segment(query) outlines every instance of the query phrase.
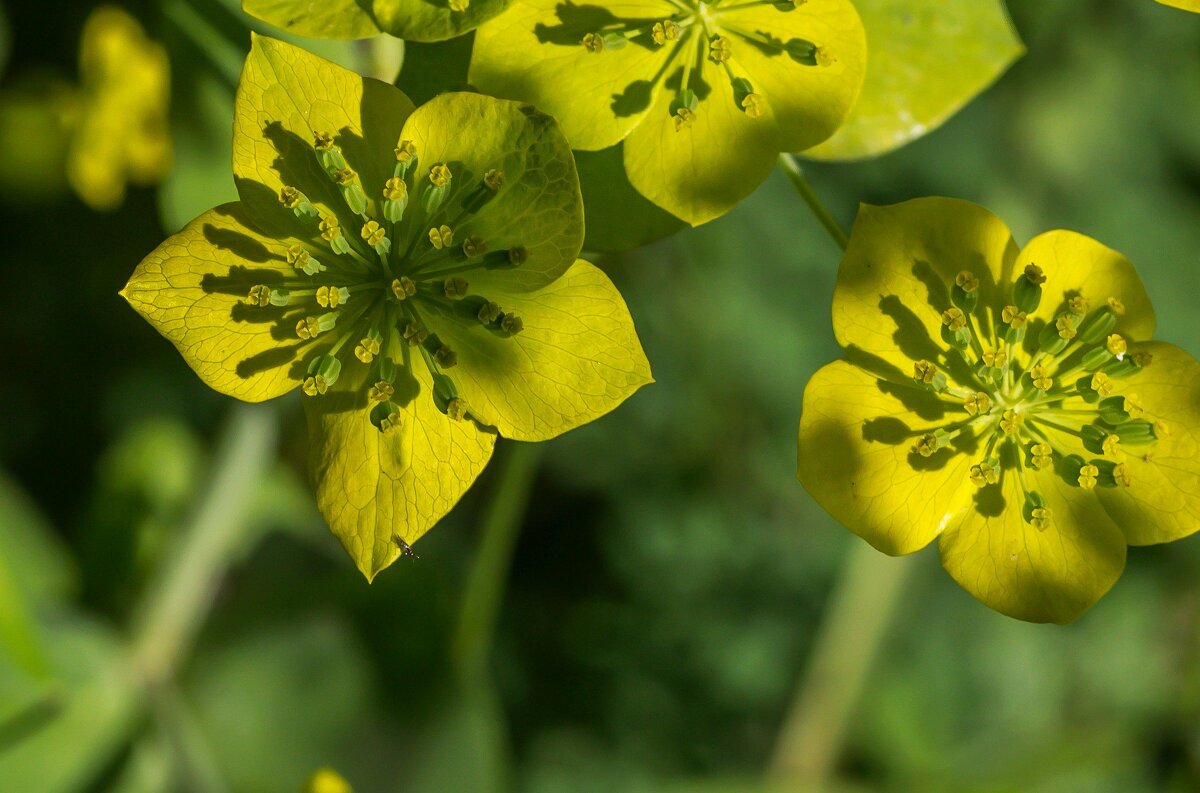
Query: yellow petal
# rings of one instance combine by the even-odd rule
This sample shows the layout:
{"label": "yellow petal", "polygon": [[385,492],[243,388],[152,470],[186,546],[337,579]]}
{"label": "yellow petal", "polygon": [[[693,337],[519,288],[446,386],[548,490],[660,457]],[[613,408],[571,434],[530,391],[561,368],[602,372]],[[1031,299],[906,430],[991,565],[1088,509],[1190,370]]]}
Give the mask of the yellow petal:
{"label": "yellow petal", "polygon": [[326,0],[316,3],[305,0],[242,0],[242,8],[249,15],[272,24],[295,35],[328,39],[354,39],[365,38],[379,34],[381,30],[369,10],[369,3],[362,3],[357,0]]}
{"label": "yellow petal", "polygon": [[368,581],[395,561],[401,552],[396,536],[411,545],[451,510],[489,462],[496,435],[470,421],[455,421],[439,412],[431,395],[431,380],[427,370],[420,364],[399,374],[394,401],[401,406],[400,426],[384,434],[371,423],[366,395],[369,368],[349,365],[327,395],[304,399],[309,431],[309,468],[319,508],[327,523]]}
{"label": "yellow petal", "polygon": [[653,379],[624,300],[606,275],[588,262],[579,259],[560,279],[532,293],[505,288],[505,278],[480,276],[472,282],[472,292],[498,303],[504,311],[517,313],[525,328],[511,337],[484,326],[474,318],[429,313],[431,327],[458,352],[458,366],[449,371],[472,414],[504,436],[525,442],[546,440],[602,416]]}
{"label": "yellow petal", "polygon": [[1200,0],[1156,0],[1161,4],[1189,11],[1200,13]]}
{"label": "yellow petal", "polygon": [[1168,542],[1190,535],[1200,528],[1200,366],[1194,358],[1174,345],[1158,342],[1133,344],[1130,352],[1147,352],[1153,355],[1152,364],[1130,377],[1118,381],[1122,393],[1136,393],[1147,410],[1147,419],[1164,421],[1168,428],[1153,445],[1125,447],[1123,462],[1127,465],[1131,479],[1131,487],[1099,488],[1094,491],[1113,518],[1124,531],[1130,545],[1141,545]]}
{"label": "yellow petal", "polygon": [[294,46],[256,34],[244,68],[236,98],[233,140],[233,169],[240,198],[255,225],[270,234],[296,234],[316,228],[311,222],[306,226],[279,202],[280,190],[284,185],[298,189],[324,214],[336,214],[343,228],[357,229],[362,220],[350,212],[335,184],[321,168],[313,148],[314,132],[332,133],[348,164],[359,176],[373,216],[382,214],[376,203],[387,179],[393,175],[395,147],[404,121],[414,108],[405,95],[390,85],[363,77]]}
{"label": "yellow petal", "polygon": [[865,30],[854,5],[848,0],[826,0],[820,3],[804,3],[784,13],[770,3],[748,4],[743,8],[720,14],[720,23],[727,29],[760,36],[765,30],[773,38],[781,41],[799,38],[816,44],[829,60],[817,66],[804,65],[777,51],[767,51],[733,35],[735,73],[748,78],[755,91],[764,97],[772,122],[779,130],[780,151],[803,151],[830,137],[844,121],[858,99],[867,68],[867,40]]}
{"label": "yellow petal", "polygon": [[861,206],[850,237],[849,245],[840,265],[833,300],[833,325],[838,342],[845,348],[857,348],[892,364],[907,376],[916,360],[938,361],[946,345],[941,340],[942,312],[950,307],[950,288],[958,272],[967,268],[980,280],[978,312],[989,309],[997,318],[1007,301],[1018,249],[1006,225],[988,210],[967,201],[943,198],[921,198],[890,206]]}
{"label": "yellow petal", "polygon": [[258,233],[249,223],[241,204],[230,203],[205,213],[164,242],[141,262],[120,294],[175,347],[206,384],[222,393],[248,401],[262,401],[285,393],[301,383],[303,368],[300,364],[313,344],[294,338],[295,318],[283,308],[245,306],[246,294],[257,284],[279,284],[296,273],[286,260],[286,250],[295,240],[276,240]]}
{"label": "yellow petal", "polygon": [[989,607],[1014,618],[1037,622],[1067,623],[1075,619],[1107,592],[1123,570],[1127,550],[1124,536],[1091,492],[1070,486],[1050,470],[1039,472],[1026,469],[1026,482],[1043,496],[1052,514],[1051,525],[1041,532],[1023,517],[1024,497],[1012,467],[1005,467],[1000,484],[982,489],[959,517],[949,523],[939,542],[942,565],[966,591]]}
{"label": "yellow petal", "polygon": [[1102,306],[1109,297],[1116,297],[1124,303],[1126,313],[1118,317],[1117,332],[1132,340],[1144,340],[1152,337],[1155,329],[1155,314],[1144,287],[1133,266],[1125,256],[1086,236],[1072,231],[1056,230],[1038,235],[1023,248],[1018,258],[1018,273],[1026,264],[1034,263],[1041,267],[1047,280],[1042,286],[1043,294],[1039,308],[1029,316],[1049,321],[1066,306],[1067,296],[1082,295],[1095,308]]}
{"label": "yellow petal", "polygon": [[912,449],[925,430],[942,425],[950,419],[935,396],[910,384],[891,384],[845,361],[837,361],[820,369],[806,385],[800,426],[798,478],[815,500],[841,523],[880,550],[893,556],[910,553],[926,546],[963,507],[975,490],[968,477],[974,458],[947,448],[926,459]]}
{"label": "yellow petal", "polygon": [[469,74],[470,83],[495,96],[524,100],[559,119],[573,148],[590,151],[606,148],[624,139],[651,107],[659,94],[668,92],[657,78],[674,49],[670,46],[646,47],[635,43],[616,51],[589,52],[580,42],[585,35],[598,29],[605,18],[644,19],[646,27],[677,14],[679,9],[666,0],[643,0],[605,3],[602,9],[597,5],[575,6],[554,0],[513,3],[508,10],[477,31]]}
{"label": "yellow petal", "polygon": [[[549,283],[572,266],[584,240],[582,199],[570,147],[554,119],[530,106],[471,93],[454,92],[439,95],[413,112],[404,125],[401,137],[414,143],[423,167],[449,163],[452,179],[462,182],[457,188],[467,193],[479,187],[482,175],[493,169],[503,172],[503,186],[469,221],[470,234],[482,238],[490,251],[524,247],[529,255],[519,268],[506,271],[505,283],[514,288],[534,289]],[[464,129],[472,130],[470,135],[461,134]]]}
{"label": "yellow petal", "polygon": [[670,108],[676,96],[671,90],[660,91],[654,105],[628,137],[624,147],[625,167],[631,183],[642,195],[668,212],[696,226],[722,215],[756,189],[773,170],[782,145],[778,127],[767,117],[753,118],[738,108],[731,85],[727,80],[712,80],[710,93],[698,104],[691,124],[678,129]]}

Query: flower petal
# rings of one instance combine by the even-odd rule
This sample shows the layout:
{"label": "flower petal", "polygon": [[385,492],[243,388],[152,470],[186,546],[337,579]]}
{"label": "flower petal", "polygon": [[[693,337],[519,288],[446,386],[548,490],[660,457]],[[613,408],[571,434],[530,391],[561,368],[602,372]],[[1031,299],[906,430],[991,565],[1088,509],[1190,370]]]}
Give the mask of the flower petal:
{"label": "flower petal", "polygon": [[509,5],[510,0],[471,0],[462,11],[455,11],[446,3],[423,0],[371,0],[371,6],[381,28],[394,36],[408,40],[425,42],[446,40],[467,32],[498,15]]}
{"label": "flower petal", "polygon": [[1130,352],[1147,352],[1153,355],[1152,363],[1131,377],[1119,381],[1123,393],[1137,394],[1151,419],[1165,421],[1169,434],[1163,435],[1150,447],[1126,447],[1123,462],[1127,465],[1132,483],[1129,488],[1103,488],[1095,491],[1110,515],[1122,527],[1130,545],[1141,545],[1168,542],[1190,535],[1200,528],[1200,362],[1176,346],[1160,342],[1132,344]]}
{"label": "flower petal", "polygon": [[[464,218],[461,227],[454,230],[457,239],[479,235],[491,251],[522,246],[528,250],[528,258],[518,269],[506,271],[505,282],[515,288],[536,289],[554,280],[572,265],[581,248],[584,235],[583,204],[570,147],[554,119],[528,105],[471,93],[447,93],[436,97],[416,110],[405,123],[402,135],[416,145],[422,174],[435,164],[448,163],[460,196],[480,187],[483,174],[497,168],[504,173],[502,188],[478,211]],[[419,239],[424,230],[416,230]]]}
{"label": "flower petal", "polygon": [[373,215],[379,215],[377,200],[396,163],[393,152],[404,122],[414,107],[404,94],[390,85],[366,78],[284,42],[255,35],[236,95],[233,148],[233,169],[240,198],[254,224],[267,233],[311,237],[316,233],[315,221],[302,222],[280,203],[279,192],[284,185],[301,190],[322,213],[337,215],[342,226],[354,232],[362,220],[350,211],[331,178],[323,170],[313,149],[314,131],[330,132],[343,151],[347,164],[358,173]]}
{"label": "flower petal", "polygon": [[380,33],[381,29],[366,4],[353,0],[323,0],[317,4],[310,0],[242,0],[242,9],[251,16],[269,23],[294,35],[327,39],[355,39],[371,37]]}
{"label": "flower petal", "polygon": [[320,512],[368,581],[402,553],[395,537],[412,544],[449,512],[487,464],[493,450],[495,434],[468,421],[453,421],[438,410],[431,396],[431,381],[425,368],[419,365],[404,373],[396,391],[406,399],[393,398],[402,408],[400,426],[384,434],[371,423],[366,396],[367,367],[348,366],[334,388],[323,396],[304,399],[309,431],[309,468]]}
{"label": "flower petal", "polygon": [[727,80],[722,79],[711,84],[711,91],[698,103],[691,124],[677,129],[671,107],[676,95],[670,90],[660,91],[653,107],[625,141],[625,167],[631,183],[641,194],[666,211],[696,226],[722,215],[756,189],[774,168],[781,145],[779,131],[768,115],[756,119],[741,110],[735,101],[733,89]]}
{"label": "flower petal", "polygon": [[1119,320],[1115,330],[1132,340],[1147,340],[1153,336],[1156,322],[1154,311],[1144,287],[1133,266],[1126,257],[1090,237],[1072,231],[1056,230],[1038,235],[1023,248],[1018,258],[1018,270],[1033,262],[1041,267],[1047,279],[1043,286],[1043,297],[1038,309],[1029,317],[1051,321],[1057,311],[1065,308],[1067,296],[1082,295],[1094,306],[1102,305],[1109,297],[1116,297],[1124,303],[1126,312]]}
{"label": "flower petal", "polygon": [[839,270],[833,300],[833,325],[838,342],[845,348],[857,348],[897,367],[905,379],[911,377],[913,361],[925,359],[937,363],[945,347],[941,340],[941,312],[950,307],[950,289],[958,272],[967,268],[980,280],[980,311],[989,309],[997,314],[1007,301],[1018,249],[1005,223],[989,211],[968,201],[944,198],[921,198],[889,206],[861,205]]}
{"label": "flower petal", "polygon": [[222,393],[248,401],[261,401],[284,394],[302,382],[304,361],[314,342],[298,340],[292,330],[296,319],[287,320],[284,308],[246,306],[245,299],[252,286],[280,284],[296,273],[286,260],[286,249],[294,240],[277,240],[260,234],[249,222],[242,205],[232,202],[205,213],[160,245],[141,262],[120,294],[180,351],[185,360],[209,386]]}
{"label": "flower petal", "polygon": [[635,41],[617,51],[590,52],[580,43],[584,36],[617,19],[643,20],[645,27],[678,14],[678,8],[666,0],[640,0],[578,6],[558,0],[534,0],[518,3],[477,31],[469,74],[469,83],[492,95],[528,101],[558,119],[573,148],[590,151],[606,148],[623,140],[654,104],[655,97],[662,93],[659,75],[674,49],[670,47]]}
{"label": "flower petal", "polygon": [[[430,315],[430,325],[458,354],[459,365],[449,371],[473,416],[496,429],[505,437],[523,441],[544,441],[606,414],[653,378],[625,302],[603,271],[580,259],[558,280],[536,291],[504,289],[504,280],[497,277],[472,282],[472,292],[493,301],[522,318],[524,330],[510,337],[484,326],[473,316]],[[472,310],[468,300],[457,305],[467,311]]]}
{"label": "flower petal", "polygon": [[974,488],[968,479],[973,457],[947,449],[925,459],[912,449],[916,440],[926,430],[948,422],[943,404],[931,393],[908,386],[897,387],[848,362],[837,361],[820,369],[806,385],[800,426],[798,479],[817,502],[840,522],[881,551],[893,555],[909,554],[926,546],[967,503]]}
{"label": "flower petal", "polygon": [[1189,11],[1200,13],[1200,0],[1156,0],[1161,4]]}
{"label": "flower petal", "polygon": [[1023,517],[1024,498],[1017,475],[1008,467],[999,484],[979,490],[973,505],[948,525],[939,542],[942,565],[961,586],[985,605],[1009,616],[1027,621],[1065,623],[1074,620],[1110,589],[1123,570],[1126,553],[1126,539],[1091,492],[1070,486],[1052,472],[1025,471],[1026,481],[1043,496],[1052,514],[1052,524],[1040,532]]}
{"label": "flower petal", "polygon": [[[742,8],[723,13],[717,8],[719,23],[725,30],[733,33],[731,67],[735,75],[747,77],[756,92],[764,97],[770,116],[780,133],[780,148],[784,151],[801,151],[829,138],[845,120],[859,96],[867,68],[867,43],[863,23],[850,0],[826,0],[820,3],[805,3],[783,13],[772,3],[747,4]],[[787,41],[801,39],[820,47],[824,57],[832,58],[831,63],[813,66],[796,62],[781,48]],[[779,47],[758,46],[740,37],[738,33],[755,38],[767,35],[779,43]]]}
{"label": "flower petal", "polygon": [[871,44],[865,85],[848,119],[829,140],[805,152],[806,157],[834,160],[852,160],[882,155],[934,130],[1002,74],[1025,51],[1001,0],[854,0]]}

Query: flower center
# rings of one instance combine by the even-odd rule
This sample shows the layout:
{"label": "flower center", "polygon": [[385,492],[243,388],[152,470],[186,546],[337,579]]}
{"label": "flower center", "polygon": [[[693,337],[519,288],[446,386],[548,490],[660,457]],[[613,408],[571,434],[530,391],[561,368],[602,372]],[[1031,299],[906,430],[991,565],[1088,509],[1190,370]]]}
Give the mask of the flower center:
{"label": "flower center", "polygon": [[998,309],[980,304],[980,282],[971,271],[961,271],[949,287],[950,305],[941,312],[941,337],[945,346],[937,361],[920,360],[913,363],[913,379],[918,386],[936,395],[955,418],[918,434],[912,449],[915,459],[964,453],[978,455],[968,474],[978,488],[999,486],[1006,475],[1015,477],[1024,496],[1023,517],[1040,531],[1053,525],[1053,517],[1043,497],[1030,483],[1029,470],[1052,473],[1073,487],[1089,490],[1099,487],[1129,487],[1134,485],[1126,460],[1130,454],[1152,459],[1154,442],[1168,431],[1166,425],[1148,414],[1136,395],[1120,388],[1120,381],[1150,364],[1150,354],[1129,351],[1126,339],[1113,331],[1125,309],[1116,297],[1095,308],[1079,293],[1070,294],[1049,321],[1030,319],[1041,303],[1044,274],[1036,264],[1029,264],[1011,287],[1007,303]]}
{"label": "flower center", "polygon": [[[457,363],[457,353],[429,329],[428,317],[437,314],[450,320],[475,322],[502,338],[512,337],[523,329],[521,317],[481,295],[473,294],[466,276],[473,271],[517,268],[529,258],[526,248],[471,233],[479,223],[479,213],[503,191],[506,178],[499,168],[473,175],[460,165],[421,162],[415,144],[404,139],[396,145],[394,170],[373,202],[330,132],[316,131],[312,151],[345,205],[331,214],[322,213],[297,187],[283,186],[278,199],[307,227],[309,236],[286,252],[295,276],[276,286],[255,285],[245,299],[251,306],[282,308],[295,318],[295,335],[305,343],[332,337],[332,343],[309,361],[301,392],[311,397],[322,397],[341,377],[343,364],[364,367],[371,422],[383,433],[398,427],[402,408],[392,400],[411,382],[411,368],[418,359],[433,379],[432,395],[439,409],[452,419],[462,420],[470,414],[449,372]],[[347,229],[339,218],[352,219],[358,228]]]}
{"label": "flower center", "polygon": [[825,67],[837,61],[828,49],[803,38],[783,39],[762,28],[760,16],[742,20],[736,12],[765,7],[786,15],[808,0],[670,0],[678,10],[673,16],[660,19],[614,18],[606,24],[584,34],[579,43],[591,53],[606,57],[631,45],[646,48],[669,48],[670,53],[652,82],[664,82],[676,92],[669,108],[677,132],[689,129],[696,120],[700,102],[718,81],[728,81],[735,106],[750,118],[761,118],[767,110],[767,98],[753,84],[739,59],[739,53],[750,47],[769,56],[786,56],[796,63],[810,67]]}

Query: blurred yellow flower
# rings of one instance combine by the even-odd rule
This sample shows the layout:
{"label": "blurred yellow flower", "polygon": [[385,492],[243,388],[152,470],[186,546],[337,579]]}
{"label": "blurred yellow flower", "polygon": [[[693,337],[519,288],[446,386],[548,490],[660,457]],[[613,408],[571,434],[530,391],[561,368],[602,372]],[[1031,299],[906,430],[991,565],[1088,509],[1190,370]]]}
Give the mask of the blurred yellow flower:
{"label": "blurred yellow flower", "polygon": [[332,769],[324,767],[313,773],[306,782],[300,793],[354,793],[351,785],[340,775]]}
{"label": "blurred yellow flower", "polygon": [[83,201],[96,210],[115,209],[123,200],[127,184],[150,185],[161,181],[169,172],[172,160],[172,148],[168,130],[169,64],[164,48],[147,38],[139,23],[120,8],[105,6],[94,11],[85,25],[80,48],[81,100],[79,115],[67,165],[69,182]]}
{"label": "blurred yellow flower", "polygon": [[1200,13],[1200,0],[1156,0],[1161,4],[1189,11]]}
{"label": "blurred yellow flower", "polygon": [[1141,282],[1127,258],[1089,238],[1070,231],[1047,231],[1020,250],[1003,222],[985,209],[963,201],[930,197],[893,206],[861,208],[839,271],[833,303],[834,330],[846,358],[818,370],[806,388],[799,434],[799,480],[828,512],[879,550],[894,555],[913,553],[937,538],[943,567],[978,600],[1005,614],[1030,621],[1069,622],[1108,591],[1123,570],[1127,546],[1170,542],[1200,529],[1200,363],[1175,345],[1152,341],[1156,318]]}

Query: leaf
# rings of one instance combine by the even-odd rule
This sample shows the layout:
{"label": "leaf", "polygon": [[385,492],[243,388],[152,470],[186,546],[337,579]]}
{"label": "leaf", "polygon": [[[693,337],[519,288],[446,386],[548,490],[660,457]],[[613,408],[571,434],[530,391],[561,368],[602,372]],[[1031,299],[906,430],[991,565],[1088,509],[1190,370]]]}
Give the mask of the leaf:
{"label": "leaf", "polygon": [[1025,50],[1008,17],[1003,0],[856,0],[855,4],[866,27],[869,49],[866,79],[857,103],[845,122],[829,140],[804,152],[807,157],[826,160],[853,160],[883,155],[936,129],[1001,75]]}

